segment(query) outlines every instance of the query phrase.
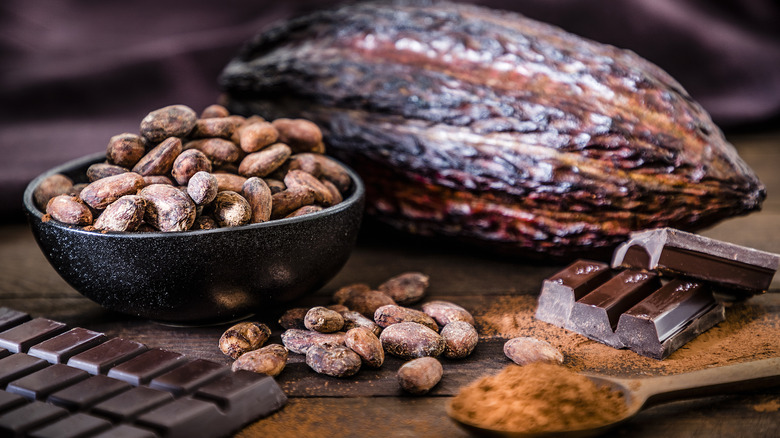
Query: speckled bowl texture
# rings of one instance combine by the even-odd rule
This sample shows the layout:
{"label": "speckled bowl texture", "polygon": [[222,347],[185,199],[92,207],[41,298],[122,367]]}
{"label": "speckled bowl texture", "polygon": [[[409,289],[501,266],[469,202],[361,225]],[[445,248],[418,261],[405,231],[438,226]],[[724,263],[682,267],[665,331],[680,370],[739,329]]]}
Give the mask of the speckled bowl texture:
{"label": "speckled bowl texture", "polygon": [[83,157],[50,170],[30,182],[24,193],[23,203],[36,240],[47,259],[62,278],[83,295],[110,310],[172,324],[207,324],[231,321],[278,307],[293,306],[297,299],[316,291],[336,275],[346,262],[355,243],[362,219],[364,203],[364,186],[357,174],[345,166],[354,183],[343,202],[321,211],[302,216],[230,228],[169,233],[104,233],[87,231],[51,220],[45,221],[33,201],[33,191],[44,178],[55,173],[64,173],[77,183],[85,181],[85,172],[88,166],[106,159],[103,153]]}

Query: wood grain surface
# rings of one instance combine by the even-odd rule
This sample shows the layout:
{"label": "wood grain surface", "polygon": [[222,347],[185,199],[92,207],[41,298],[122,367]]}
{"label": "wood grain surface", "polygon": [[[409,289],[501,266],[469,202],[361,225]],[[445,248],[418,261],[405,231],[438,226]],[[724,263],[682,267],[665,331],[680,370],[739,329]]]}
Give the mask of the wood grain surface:
{"label": "wood grain surface", "polygon": [[[380,370],[363,369],[354,378],[338,379],[317,375],[306,366],[302,357],[293,355],[278,381],[290,398],[288,405],[280,411],[245,428],[238,437],[293,437],[457,437],[469,436],[445,415],[446,402],[462,386],[487,373],[496,372],[509,363],[502,353],[503,338],[486,336],[467,360],[442,360],[445,372],[442,382],[426,396],[415,397],[402,394],[394,374],[403,361],[391,356]],[[543,279],[561,268],[561,264],[526,261],[493,255],[478,250],[398,235],[368,223],[347,265],[333,280],[315,294],[300,302],[303,306],[329,303],[330,296],[340,286],[360,282],[376,285],[395,274],[412,270],[427,273],[432,281],[426,298],[453,300],[469,309],[489,308],[489,304],[504,297],[538,294]],[[36,244],[26,223],[0,225],[0,305],[97,331],[225,364],[232,362],[218,350],[217,341],[227,325],[204,327],[174,327],[110,312],[83,297],[63,281],[50,266]],[[780,389],[767,388],[763,391],[672,403],[651,408],[607,435],[617,437],[698,436],[705,437],[775,437],[780,429]],[[728,220],[701,233],[708,236],[773,252],[780,252],[780,139],[779,134],[747,135],[730,138],[745,160],[754,168],[768,188],[768,197],[761,212]],[[761,297],[760,304],[768,312],[780,312],[780,279],[776,275],[768,296]],[[275,323],[276,311],[253,317],[274,326],[272,341],[278,341],[282,329]]]}

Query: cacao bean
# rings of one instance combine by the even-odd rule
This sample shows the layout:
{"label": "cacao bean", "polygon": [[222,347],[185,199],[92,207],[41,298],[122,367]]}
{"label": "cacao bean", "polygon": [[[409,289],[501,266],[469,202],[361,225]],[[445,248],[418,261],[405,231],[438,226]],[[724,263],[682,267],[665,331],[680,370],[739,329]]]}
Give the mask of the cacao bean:
{"label": "cacao bean", "polygon": [[225,117],[216,117],[214,118],[204,118],[198,119],[189,137],[194,139],[213,138],[218,138],[231,139],[236,130],[235,120]]}
{"label": "cacao bean", "polygon": [[197,171],[189,180],[187,186],[187,192],[196,205],[203,205],[211,203],[217,196],[219,189],[219,184],[217,178],[212,174],[205,171]]}
{"label": "cacao bean", "polygon": [[88,206],[77,197],[69,195],[58,195],[51,198],[48,202],[45,211],[54,219],[60,222],[71,225],[79,225],[83,226],[92,224],[93,218],[92,214]]}
{"label": "cacao bean", "polygon": [[144,219],[146,223],[161,231],[168,232],[185,231],[191,228],[196,216],[196,207],[190,196],[173,186],[162,184],[153,184],[142,189],[139,194],[146,202],[146,209]]}
{"label": "cacao bean", "polygon": [[288,145],[296,153],[302,152],[325,153],[325,149],[320,128],[315,124],[308,120],[302,119],[294,119],[280,118],[272,121],[272,125],[278,132],[279,141]]}
{"label": "cacao bean", "polygon": [[158,184],[162,184],[173,185],[173,181],[165,175],[149,175],[144,177],[143,175],[144,185]]}
{"label": "cacao bean", "polygon": [[389,279],[380,285],[377,289],[389,296],[397,303],[402,305],[406,305],[414,303],[422,299],[429,284],[429,276],[418,272],[408,272],[396,276]]}
{"label": "cacao bean", "polygon": [[422,303],[421,310],[430,316],[441,326],[445,326],[450,323],[456,321],[465,321],[473,326],[475,323],[473,316],[464,308],[456,304],[447,301],[437,300]]}
{"label": "cacao bean", "polygon": [[284,217],[296,217],[320,211],[324,208],[317,205],[306,205],[299,208]]}
{"label": "cacao bean", "polygon": [[233,163],[239,160],[241,156],[241,151],[233,142],[225,139],[217,138],[207,138],[187,142],[183,149],[195,149],[204,153],[212,162],[213,166],[219,166],[228,163]]}
{"label": "cacao bean", "polygon": [[220,350],[226,355],[234,359],[238,358],[245,353],[260,348],[270,338],[271,332],[270,328],[264,324],[256,322],[242,322],[232,326],[225,331],[220,338],[219,343]]}
{"label": "cacao bean", "polygon": [[281,336],[284,346],[289,350],[295,353],[304,354],[313,346],[336,345],[344,345],[345,332],[323,333],[313,331],[296,329],[287,329]]}
{"label": "cacao bean", "polygon": [[404,391],[417,395],[421,395],[428,392],[439,383],[443,375],[443,368],[440,362],[436,359],[432,357],[421,357],[404,363],[399,369],[397,373],[397,377],[399,384]]}
{"label": "cacao bean", "polygon": [[141,120],[140,131],[141,135],[151,142],[156,143],[164,140],[170,137],[184,137],[194,128],[197,118],[197,114],[190,108],[184,105],[171,105],[152,111]]}
{"label": "cacao bean", "polygon": [[[339,304],[343,304],[352,296],[358,293],[366,292],[371,290],[371,288],[368,284],[360,283],[355,284],[351,284],[340,288],[334,293],[332,298],[334,302]],[[373,318],[373,312],[372,315]]]}
{"label": "cacao bean", "polygon": [[154,175],[166,175],[171,171],[174,161],[178,155],[182,152],[183,148],[181,140],[176,137],[169,137],[145,154],[136,164],[131,170],[143,176]]}
{"label": "cacao bean", "polygon": [[395,304],[394,300],[385,294],[375,290],[369,290],[364,292],[360,292],[352,295],[342,303],[349,308],[362,314],[368,317],[373,318],[375,311],[380,307],[386,305]]}
{"label": "cacao bean", "polygon": [[275,127],[271,123],[264,121],[251,123],[242,127],[240,135],[240,146],[243,151],[247,153],[252,153],[260,150],[277,142],[279,134]]}
{"label": "cacao bean", "polygon": [[378,337],[369,329],[362,327],[358,327],[348,330],[345,334],[345,345],[359,355],[363,363],[372,368],[379,368],[384,362],[384,349]]}
{"label": "cacao bean", "polygon": [[94,226],[96,230],[121,232],[134,231],[140,226],[144,218],[146,206],[145,200],[141,196],[135,195],[124,195],[106,207],[106,208],[95,221]]}
{"label": "cacao bean", "polygon": [[383,329],[373,321],[357,311],[348,310],[340,312],[345,321],[343,330],[347,331],[353,328],[362,327],[367,329],[372,332],[375,336],[379,336]]}
{"label": "cacao bean", "polygon": [[376,309],[374,316],[374,320],[379,327],[386,328],[391,325],[403,322],[414,322],[423,325],[436,332],[439,328],[436,322],[428,315],[418,310],[413,309],[391,304],[382,306]]}
{"label": "cacao bean", "polygon": [[79,197],[89,206],[97,210],[101,210],[107,207],[111,203],[123,196],[131,194],[135,194],[143,187],[145,183],[142,176],[134,172],[127,172],[97,180],[89,184],[80,192]]}
{"label": "cacao bean", "polygon": [[344,325],[344,320],[340,313],[321,306],[317,306],[308,310],[304,318],[304,324],[307,329],[323,333],[329,333],[336,332],[342,329]]}
{"label": "cacao bean", "polygon": [[505,355],[515,363],[522,366],[535,362],[563,363],[563,356],[557,349],[547,342],[542,340],[530,337],[518,337],[508,340],[504,345],[503,350]]}
{"label": "cacao bean", "polygon": [[309,187],[299,186],[297,187],[289,187],[282,191],[272,195],[272,210],[271,219],[281,218],[302,207],[313,203],[315,199],[315,194]]}
{"label": "cacao bean", "polygon": [[261,223],[270,220],[272,212],[272,195],[271,190],[263,179],[256,177],[251,177],[246,180],[242,186],[242,194],[250,204],[252,212],[250,223]]}
{"label": "cacao bean", "polygon": [[232,364],[232,371],[245,370],[272,376],[278,376],[286,366],[288,355],[288,350],[280,344],[271,344],[264,347],[244,353]]}
{"label": "cacao bean", "polygon": [[192,225],[191,230],[207,230],[216,229],[220,227],[215,220],[209,216],[205,215],[198,215]]}
{"label": "cacao bean", "polygon": [[128,172],[128,169],[120,166],[108,163],[96,163],[89,166],[86,171],[86,175],[89,181],[92,182],[106,177]]}
{"label": "cacao bean", "polygon": [[218,118],[231,116],[229,110],[222,105],[216,104],[212,104],[203,109],[199,117],[203,119],[212,118]]}
{"label": "cacao bean", "polygon": [[285,185],[288,189],[292,188],[301,187],[310,189],[314,195],[314,201],[320,205],[329,206],[334,204],[333,196],[330,190],[321,182],[317,178],[310,174],[300,170],[289,170],[284,178]]}
{"label": "cacao bean", "polygon": [[436,357],[442,354],[446,346],[444,339],[438,333],[423,325],[413,322],[402,322],[385,327],[380,336],[380,340],[386,352],[405,359],[411,359],[426,356]]}
{"label": "cacao bean", "polygon": [[306,362],[315,372],[335,377],[346,377],[354,375],[359,371],[362,360],[359,355],[352,350],[342,345],[331,345],[321,346],[317,345],[309,349],[306,353]]}
{"label": "cacao bean", "polygon": [[221,172],[214,172],[213,175],[217,180],[218,184],[218,191],[233,191],[238,193],[242,191],[244,182],[248,179],[239,175],[229,173],[225,173],[220,171]]}
{"label": "cacao bean", "polygon": [[190,149],[180,153],[173,162],[171,174],[178,184],[182,186],[186,186],[192,176],[198,172],[211,172],[212,168],[212,163],[204,153],[196,149]]}
{"label": "cacao bean", "polygon": [[306,328],[304,323],[304,319],[309,309],[307,308],[300,307],[296,308],[289,309],[282,314],[278,321],[279,324],[285,329],[298,329],[302,330]]}
{"label": "cacao bean", "polygon": [[73,187],[73,181],[68,177],[62,174],[54,174],[43,179],[39,185],[35,189],[33,195],[34,203],[41,211],[45,211],[49,200],[58,195],[69,194]]}
{"label": "cacao bean", "polygon": [[291,154],[290,146],[280,143],[276,143],[259,151],[248,154],[241,162],[238,169],[240,175],[247,177],[255,176],[264,177],[271,173],[284,163],[288,159]]}
{"label": "cacao bean", "polygon": [[445,342],[445,347],[444,356],[448,358],[455,359],[465,358],[471,354],[478,343],[479,337],[476,329],[470,323],[463,321],[452,321],[443,327],[440,333]]}
{"label": "cacao bean", "polygon": [[215,198],[209,205],[209,212],[220,227],[233,227],[248,224],[252,216],[252,209],[248,201],[238,193],[231,191],[222,191],[217,194]]}
{"label": "cacao bean", "polygon": [[108,144],[106,154],[106,158],[108,162],[128,169],[133,167],[143,156],[146,152],[146,143],[143,137],[130,133],[123,133],[111,137]]}
{"label": "cacao bean", "polygon": [[281,180],[279,180],[271,178],[264,178],[264,180],[268,186],[271,191],[272,194],[275,194],[287,188]]}

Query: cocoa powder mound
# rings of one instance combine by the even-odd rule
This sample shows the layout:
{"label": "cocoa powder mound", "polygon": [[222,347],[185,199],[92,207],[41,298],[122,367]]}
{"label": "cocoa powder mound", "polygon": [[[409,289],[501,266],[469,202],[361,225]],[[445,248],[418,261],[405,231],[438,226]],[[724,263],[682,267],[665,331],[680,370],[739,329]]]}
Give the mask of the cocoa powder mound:
{"label": "cocoa powder mound", "polygon": [[494,376],[486,376],[465,387],[453,398],[450,406],[455,417],[467,423],[489,429],[512,432],[535,433],[549,431],[566,431],[595,428],[611,423],[623,417],[627,410],[622,393],[605,386],[599,387],[587,378],[559,365],[543,363],[534,363],[524,366],[510,365]]}
{"label": "cocoa powder mound", "polygon": [[626,349],[615,349],[570,331],[535,319],[537,296],[531,295],[503,296],[495,299],[474,311],[477,327],[482,339],[501,338],[508,339],[520,336],[527,336],[545,340],[560,350],[565,356],[565,365],[576,370],[583,370],[618,376],[667,375],[730,364],[780,356],[780,297],[776,294],[767,294],[754,297],[747,301],[727,304],[726,319],[688,343],[663,360],[648,358]]}

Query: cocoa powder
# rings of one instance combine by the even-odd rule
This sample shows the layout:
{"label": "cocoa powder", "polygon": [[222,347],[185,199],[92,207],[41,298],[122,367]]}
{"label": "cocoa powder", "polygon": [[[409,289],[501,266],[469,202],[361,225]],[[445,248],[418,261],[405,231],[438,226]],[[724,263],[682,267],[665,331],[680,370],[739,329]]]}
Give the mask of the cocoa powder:
{"label": "cocoa powder", "polygon": [[510,365],[494,376],[486,376],[463,388],[453,399],[450,406],[455,417],[477,426],[504,431],[531,433],[546,431],[561,431],[585,429],[605,425],[622,417],[627,411],[622,393],[607,387],[599,387],[587,378],[559,365],[539,363],[524,366]]}
{"label": "cocoa powder", "polygon": [[565,365],[576,370],[585,370],[619,376],[663,375],[674,374],[712,367],[780,356],[780,313],[766,310],[777,307],[778,301],[774,293],[754,297],[747,301],[727,304],[726,320],[700,335],[662,361],[641,356],[629,350],[615,349],[572,332],[535,319],[536,295],[505,296],[497,298],[475,310],[474,314],[479,333],[483,339],[498,338],[508,339],[521,336],[529,336],[547,341],[564,354]]}

